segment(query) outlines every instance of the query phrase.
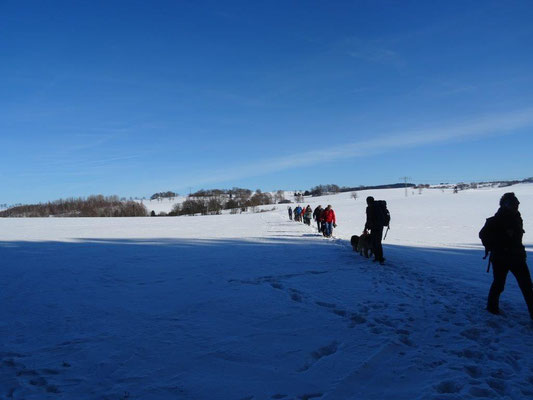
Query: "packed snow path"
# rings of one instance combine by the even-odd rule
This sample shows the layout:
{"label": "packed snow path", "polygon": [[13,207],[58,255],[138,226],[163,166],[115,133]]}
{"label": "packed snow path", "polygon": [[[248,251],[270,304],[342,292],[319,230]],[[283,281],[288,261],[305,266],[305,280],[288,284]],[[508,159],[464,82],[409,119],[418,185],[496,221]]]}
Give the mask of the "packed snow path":
{"label": "packed snow path", "polygon": [[[0,398],[31,399],[405,399],[502,398],[521,399],[533,396],[533,328],[512,275],[502,298],[503,317],[490,315],[484,309],[490,278],[485,272],[480,250],[385,246],[386,266],[380,266],[354,253],[346,240],[325,240],[311,227],[286,220],[285,213],[271,212],[255,215],[121,220],[133,231],[141,231],[138,224],[165,224],[169,227],[194,221],[204,231],[211,225],[211,238],[80,238],[68,241],[0,241],[1,266],[0,275]],[[80,223],[84,232],[118,220],[34,220],[35,230],[48,228],[52,237],[75,231]],[[221,231],[233,233],[235,237],[221,237]],[[175,228],[195,231],[189,225]]]}

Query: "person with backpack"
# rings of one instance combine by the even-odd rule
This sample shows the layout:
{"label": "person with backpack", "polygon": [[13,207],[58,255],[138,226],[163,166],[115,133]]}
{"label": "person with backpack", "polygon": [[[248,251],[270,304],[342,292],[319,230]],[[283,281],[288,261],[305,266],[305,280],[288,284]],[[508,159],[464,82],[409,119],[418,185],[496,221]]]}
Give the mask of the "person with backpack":
{"label": "person with backpack", "polygon": [[295,217],[294,220],[298,222],[300,221],[302,209],[299,205],[295,208],[294,213]]}
{"label": "person with backpack", "polygon": [[324,236],[326,237],[330,237],[332,236],[333,228],[336,227],[336,218],[334,210],[333,210],[331,205],[328,205],[324,211],[323,215],[324,227]]}
{"label": "person with backpack", "polygon": [[522,219],[518,209],[520,203],[513,192],[508,192],[502,196],[499,203],[500,207],[494,216],[487,219],[479,235],[486,252],[485,259],[490,253],[489,264],[489,269],[491,262],[493,267],[493,282],[490,288],[487,303],[487,309],[490,313],[499,314],[499,298],[504,289],[508,271],[512,272],[516,279],[528,308],[531,319],[533,319],[533,293],[531,276],[526,261],[526,252],[522,240],[524,232]]}
{"label": "person with backpack", "polygon": [[382,266],[385,260],[383,255],[382,240],[384,226],[389,227],[390,221],[390,215],[387,209],[385,201],[376,201],[372,196],[368,196],[366,200],[367,204],[366,213],[366,220],[364,232],[370,231],[370,240],[374,256],[374,262],[379,262]]}
{"label": "person with backpack", "polygon": [[304,223],[310,226],[313,213],[313,211],[309,204],[305,209],[304,214]]}

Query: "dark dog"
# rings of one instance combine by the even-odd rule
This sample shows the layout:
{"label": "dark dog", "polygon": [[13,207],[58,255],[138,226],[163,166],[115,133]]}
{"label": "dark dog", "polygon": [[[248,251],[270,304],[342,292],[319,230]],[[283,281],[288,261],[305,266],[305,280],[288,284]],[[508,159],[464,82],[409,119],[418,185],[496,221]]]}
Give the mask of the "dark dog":
{"label": "dark dog", "polygon": [[351,245],[353,249],[353,251],[358,251],[358,244],[360,236],[354,235],[351,237]]}
{"label": "dark dog", "polygon": [[365,231],[361,236],[359,239],[357,250],[361,255],[363,255],[367,258],[368,258],[373,255],[373,250],[371,242],[369,233]]}
{"label": "dark dog", "polygon": [[358,252],[360,255],[364,255],[367,259],[373,254],[372,247],[370,241],[370,235],[365,232],[361,236],[353,235],[351,238],[351,243],[353,250]]}

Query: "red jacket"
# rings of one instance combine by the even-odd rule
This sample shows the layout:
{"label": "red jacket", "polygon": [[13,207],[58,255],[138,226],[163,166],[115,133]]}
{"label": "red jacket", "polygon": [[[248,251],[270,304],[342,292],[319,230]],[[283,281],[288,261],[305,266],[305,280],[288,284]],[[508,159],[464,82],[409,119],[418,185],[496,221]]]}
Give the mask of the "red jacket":
{"label": "red jacket", "polygon": [[323,219],[325,222],[332,223],[330,222],[336,223],[336,218],[333,209],[328,209],[330,210],[325,210],[323,215]]}

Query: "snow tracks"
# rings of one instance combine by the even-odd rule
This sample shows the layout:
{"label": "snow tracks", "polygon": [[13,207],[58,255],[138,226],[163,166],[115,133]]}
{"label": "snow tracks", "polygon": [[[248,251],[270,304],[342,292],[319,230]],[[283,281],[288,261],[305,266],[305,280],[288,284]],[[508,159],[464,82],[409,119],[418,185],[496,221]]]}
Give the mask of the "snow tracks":
{"label": "snow tracks", "polygon": [[[483,311],[488,282],[476,284],[471,276],[485,277],[479,256],[468,251],[428,250],[389,246],[385,248],[386,266],[380,266],[354,253],[346,240],[321,238],[314,228],[290,221],[274,211],[239,217],[249,224],[241,237],[222,237],[227,219],[199,220],[205,227],[213,221],[214,238],[205,238],[205,230],[186,239],[81,239],[76,242],[9,242],[0,247],[4,266],[0,271],[0,330],[3,340],[0,349],[0,398],[51,399],[249,399],[456,399],[499,398],[522,399],[532,396],[533,366],[527,351],[533,346],[532,330],[525,307],[510,278],[501,302],[506,315],[498,318]],[[477,276],[466,272],[478,268]],[[464,271],[453,266],[466,265]]]}
{"label": "snow tracks", "polygon": [[[380,266],[355,254],[347,241],[339,240],[328,241],[313,233],[314,229],[296,224],[304,239],[314,240],[317,253],[328,254],[324,267],[319,265],[320,255],[314,255],[314,269],[306,272],[314,277],[284,275],[266,278],[273,288],[285,292],[286,296],[307,309],[315,309],[316,318],[331,328],[320,346],[310,352],[298,372],[312,375],[312,369],[321,370],[317,375],[330,381],[318,389],[324,399],[366,398],[444,399],[453,398],[523,398],[533,395],[533,364],[527,354],[533,343],[533,325],[529,319],[525,305],[510,276],[510,287],[502,298],[507,312],[503,317],[490,315],[484,309],[488,284],[478,252],[472,250],[420,249],[397,246],[386,246],[388,261],[385,266]],[[457,276],[457,264],[465,264],[464,276]],[[284,222],[278,230],[288,229],[294,223]],[[336,321],[322,316],[327,313],[335,317]],[[325,242],[330,249],[323,248]]]}

